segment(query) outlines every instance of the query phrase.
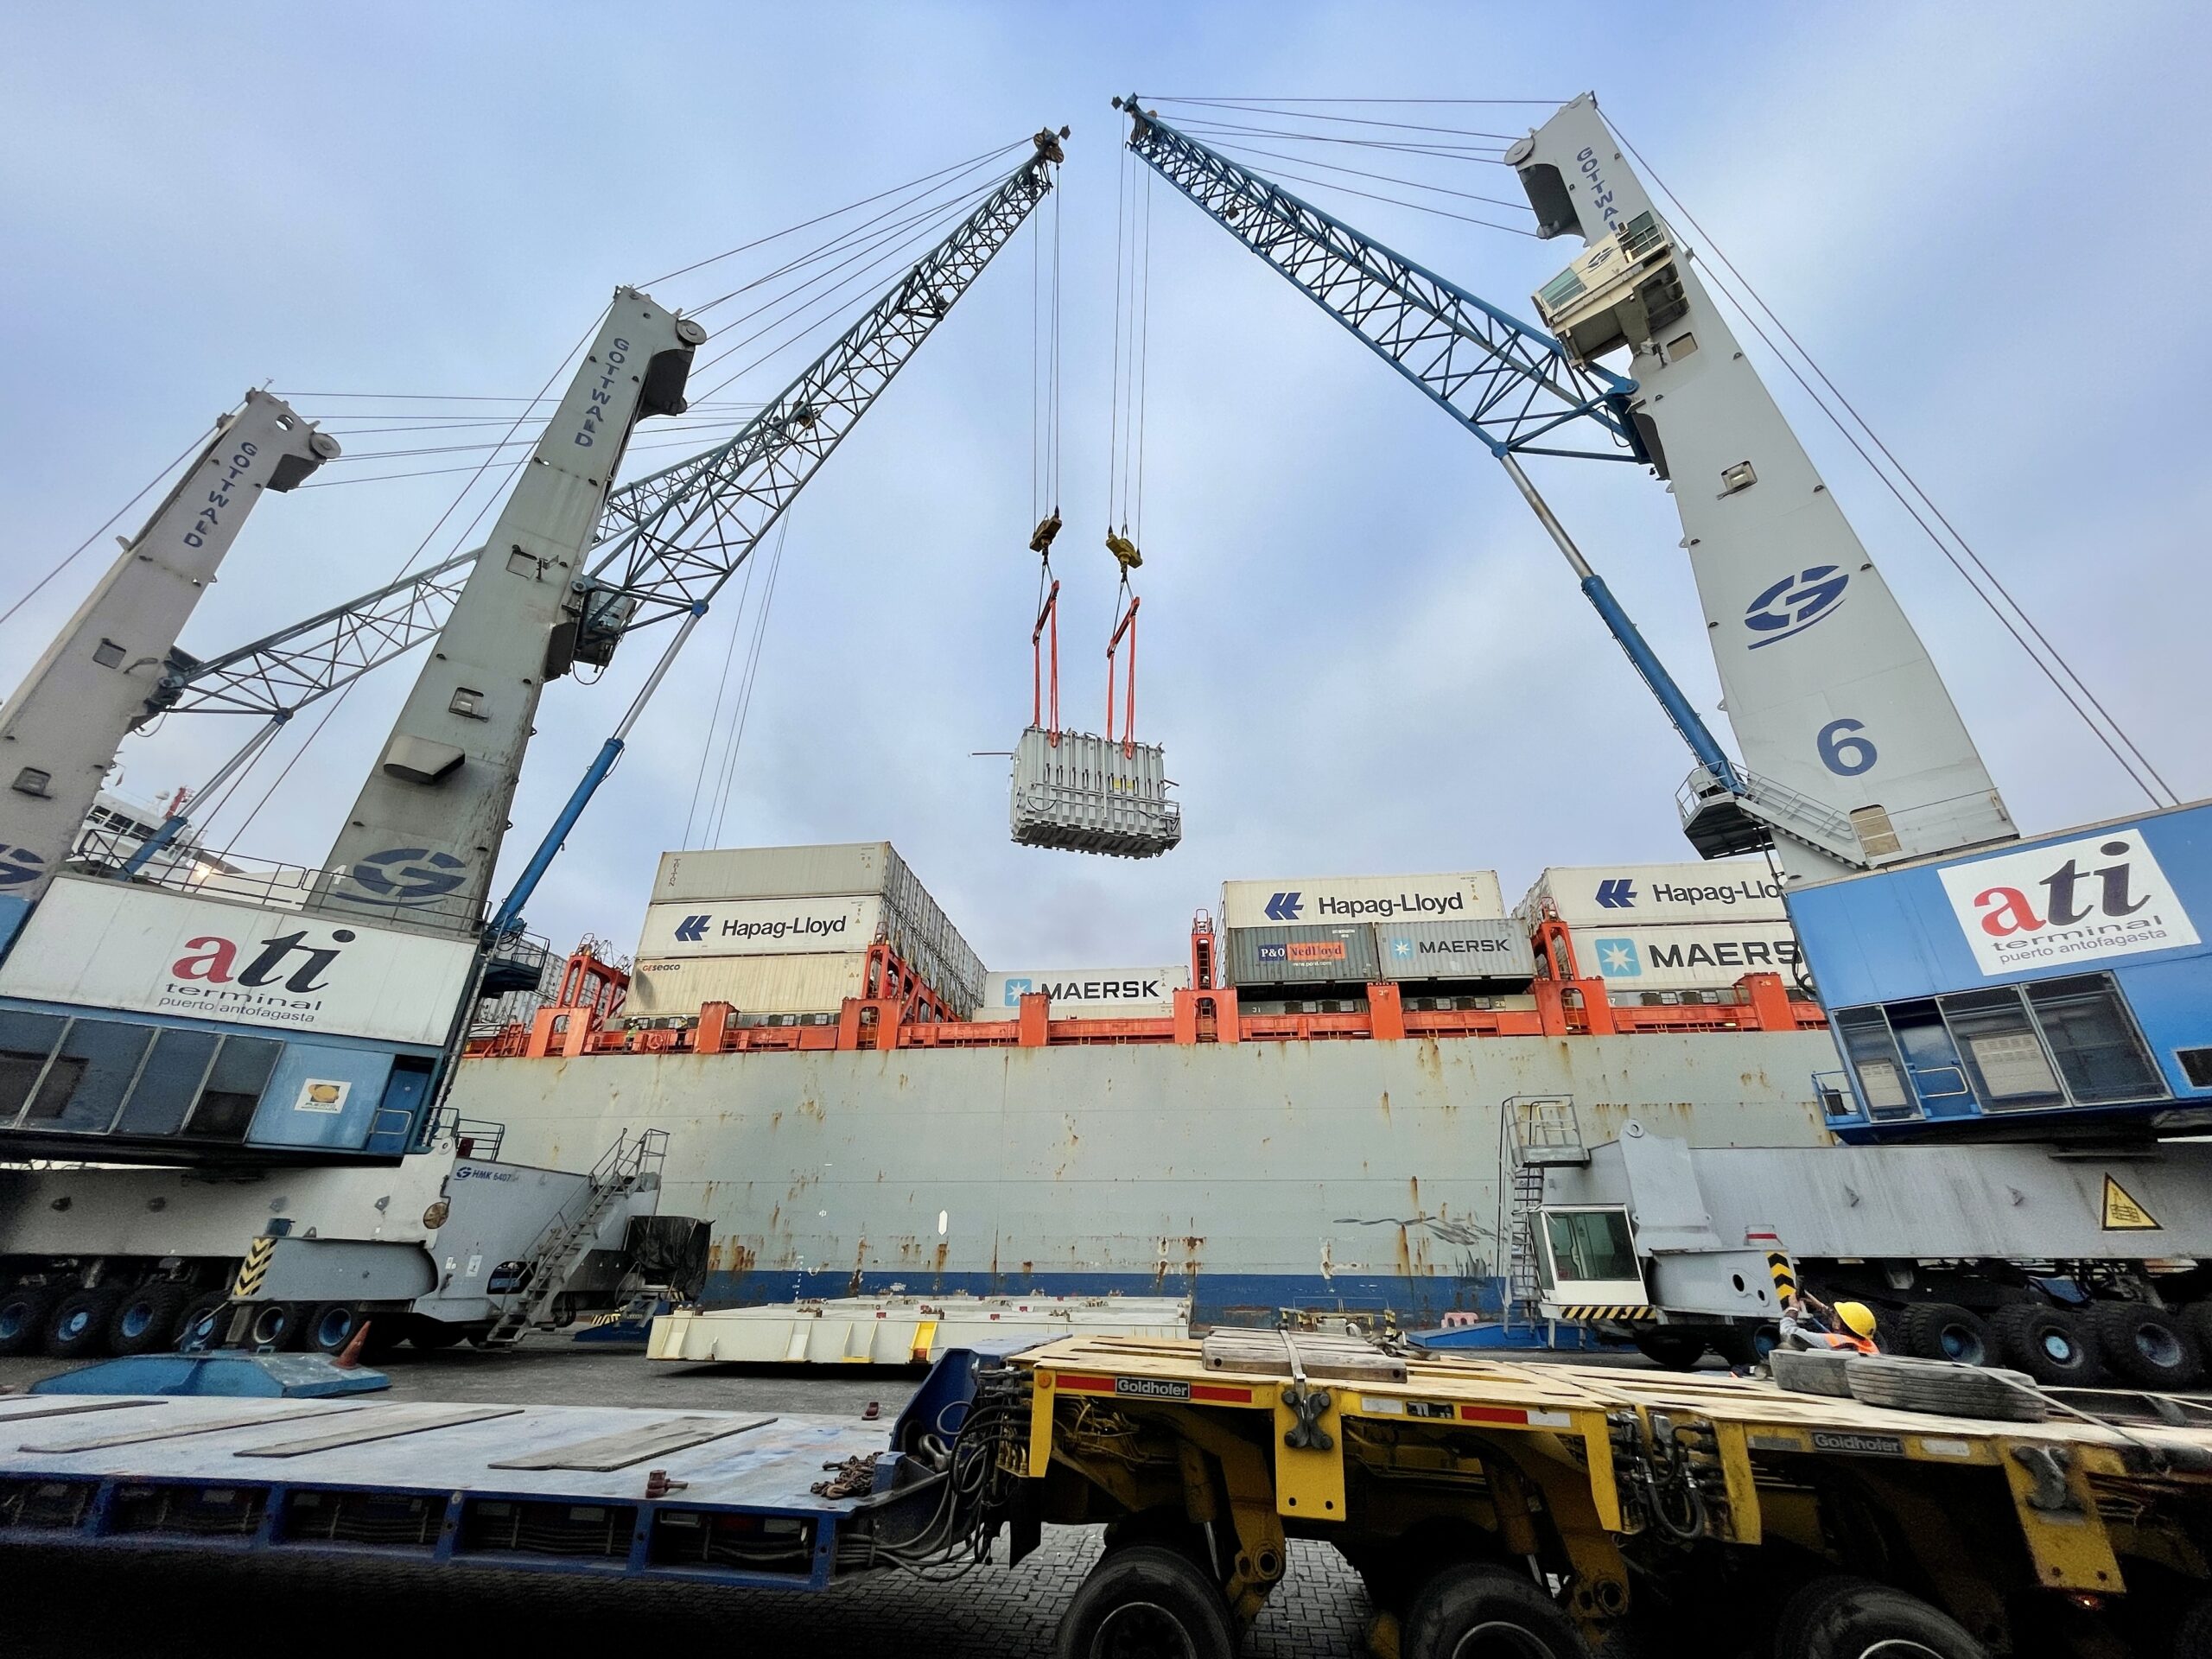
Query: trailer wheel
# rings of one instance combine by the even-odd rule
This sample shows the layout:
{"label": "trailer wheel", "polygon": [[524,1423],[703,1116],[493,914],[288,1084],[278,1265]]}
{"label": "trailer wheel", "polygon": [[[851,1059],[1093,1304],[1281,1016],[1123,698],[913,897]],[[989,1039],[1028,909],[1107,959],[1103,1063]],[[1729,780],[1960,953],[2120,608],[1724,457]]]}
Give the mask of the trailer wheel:
{"label": "trailer wheel", "polygon": [[2088,1387],[2100,1379],[2101,1369],[2086,1319],[2077,1311],[2040,1303],[2021,1302],[1998,1308],[1991,1322],[2003,1356],[2009,1363],[2045,1385]]}
{"label": "trailer wheel", "polygon": [[1796,1593],[1784,1606],[1776,1626],[1775,1659],[1987,1659],[1987,1649],[1962,1627],[1932,1605],[1903,1592],[1868,1580],[1844,1575],[1818,1579]]}
{"label": "trailer wheel", "polygon": [[1232,1659],[1238,1643],[1234,1622],[1220,1591],[1190,1558],[1173,1548],[1157,1544],[1135,1544],[1108,1551],[1084,1581],[1058,1626],[1053,1649],[1055,1659]]}
{"label": "trailer wheel", "polygon": [[1590,1652],[1571,1618],[1534,1583],[1518,1572],[1493,1563],[1454,1565],[1434,1576],[1415,1598],[1400,1633],[1402,1659],[1586,1659]]}
{"label": "trailer wheel", "polygon": [[1707,1345],[1705,1337],[1693,1332],[1662,1329],[1638,1332],[1631,1338],[1638,1352],[1660,1368],[1676,1370],[1693,1370],[1703,1357]]}
{"label": "trailer wheel", "polygon": [[2091,1314],[2103,1357],[2112,1370],[2129,1382],[2158,1389],[2184,1389],[2195,1386],[2204,1376],[2204,1353],[2191,1331],[2172,1314],[2148,1304],[2115,1301],[2093,1304]]}
{"label": "trailer wheel", "polygon": [[1995,1363],[1998,1349],[1989,1325],[1980,1317],[1963,1306],[1942,1302],[1909,1306],[1902,1313],[1900,1323],[1905,1351],[1916,1357],[1980,1366]]}
{"label": "trailer wheel", "polygon": [[2018,1372],[1907,1357],[1873,1356],[1848,1358],[1845,1373],[1852,1396],[1864,1403],[1893,1409],[2008,1421],[2037,1422],[2048,1420],[2050,1408],[2031,1377]]}
{"label": "trailer wheel", "polygon": [[124,1295],[117,1305],[107,1329],[108,1344],[113,1353],[124,1356],[167,1351],[170,1347],[179,1313],[191,1294],[188,1286],[168,1281],[156,1281],[141,1286]]}
{"label": "trailer wheel", "polygon": [[301,1345],[308,1351],[335,1355],[341,1352],[361,1321],[355,1305],[340,1302],[328,1302],[316,1305],[302,1322]]}
{"label": "trailer wheel", "polygon": [[15,1357],[28,1354],[38,1348],[55,1295],[48,1286],[19,1285],[0,1294],[0,1357]]}
{"label": "trailer wheel", "polygon": [[56,1304],[46,1326],[43,1351],[56,1358],[85,1359],[97,1357],[105,1351],[108,1326],[118,1298],[114,1290],[78,1290],[71,1292]]}

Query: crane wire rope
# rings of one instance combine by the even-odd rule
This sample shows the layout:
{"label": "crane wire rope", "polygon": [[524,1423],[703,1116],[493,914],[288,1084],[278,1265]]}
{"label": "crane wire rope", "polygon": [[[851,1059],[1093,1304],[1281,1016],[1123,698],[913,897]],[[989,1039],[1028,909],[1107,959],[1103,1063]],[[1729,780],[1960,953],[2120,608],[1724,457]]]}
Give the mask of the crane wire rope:
{"label": "crane wire rope", "polygon": [[731,620],[729,635],[710,719],[702,738],[698,766],[681,844],[687,849],[691,846],[691,833],[708,774],[728,690],[730,671],[742,630],[755,569],[754,561],[746,560],[745,579]]}
{"label": "crane wire rope", "polygon": [[721,771],[710,841],[719,841],[723,831],[737,764],[747,728],[788,534],[790,514],[788,508],[779,519],[776,543],[770,553],[763,588],[763,599],[755,613],[753,630],[736,702]]}
{"label": "crane wire rope", "polygon": [[[1923,488],[1663,181],[1615,125],[1615,132],[1638,165],[1709,250],[1717,265],[1745,291],[1741,298],[1708,267],[1713,285],[1733,307],[2069,706],[2154,806],[2178,804],[2178,797],[2133,738]],[[1764,314],[1821,385],[1816,388],[1763,327],[1753,308]],[[1868,442],[1888,461],[1896,480],[1869,454]],[[1822,387],[1851,418],[1848,424],[1823,395]],[[1957,550],[1939,533],[1930,516],[1948,533]]]}

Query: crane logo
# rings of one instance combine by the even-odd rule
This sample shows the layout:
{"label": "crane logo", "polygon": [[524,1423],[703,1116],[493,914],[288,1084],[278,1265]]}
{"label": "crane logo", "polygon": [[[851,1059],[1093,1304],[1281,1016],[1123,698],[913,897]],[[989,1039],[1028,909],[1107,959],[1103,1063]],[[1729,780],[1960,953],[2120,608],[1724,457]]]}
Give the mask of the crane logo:
{"label": "crane logo", "polygon": [[0,845],[0,888],[24,885],[35,880],[45,872],[45,861],[40,855],[27,848],[12,845]]}
{"label": "crane logo", "polygon": [[404,906],[423,906],[461,887],[468,869],[466,861],[450,854],[419,848],[404,848],[372,853],[354,861],[349,874],[353,883],[386,902]]}
{"label": "crane logo", "polygon": [[1745,626],[1759,636],[1749,648],[1758,649],[1792,638],[1834,613],[1842,603],[1849,575],[1833,563],[1808,567],[1770,585],[1752,600],[1744,613]]}
{"label": "crane logo", "polygon": [[1984,976],[2021,971],[2050,964],[2182,947],[2200,943],[2194,925],[2139,830],[2127,829],[1953,867],[1940,872],[1943,888]]}

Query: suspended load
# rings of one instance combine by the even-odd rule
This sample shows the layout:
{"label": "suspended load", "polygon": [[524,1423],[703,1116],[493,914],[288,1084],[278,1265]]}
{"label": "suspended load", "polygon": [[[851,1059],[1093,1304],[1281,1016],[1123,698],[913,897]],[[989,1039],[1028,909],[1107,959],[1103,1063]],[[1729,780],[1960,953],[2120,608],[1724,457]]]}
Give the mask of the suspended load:
{"label": "suspended load", "polygon": [[[1106,733],[1102,736],[1060,729],[1058,702],[1057,582],[1051,575],[1048,548],[1059,523],[1057,512],[1039,529],[1031,545],[1044,555],[1040,581],[1043,594],[1033,636],[1033,719],[1015,750],[1011,785],[1011,831],[1017,844],[1134,858],[1154,857],[1174,848],[1182,838],[1179,804],[1169,798],[1162,749],[1135,740],[1136,595],[1128,593],[1127,572],[1142,561],[1126,533],[1109,535],[1108,546],[1122,568],[1127,603],[1106,647],[1109,672]],[[1115,736],[1117,652],[1125,638],[1128,645],[1126,700],[1122,736]]]}

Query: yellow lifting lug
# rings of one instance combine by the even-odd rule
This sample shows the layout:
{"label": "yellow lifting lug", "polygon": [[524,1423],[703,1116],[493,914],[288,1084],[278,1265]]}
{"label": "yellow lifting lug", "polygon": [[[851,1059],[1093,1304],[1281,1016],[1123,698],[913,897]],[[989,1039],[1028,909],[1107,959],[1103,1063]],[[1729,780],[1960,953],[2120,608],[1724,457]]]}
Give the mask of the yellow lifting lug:
{"label": "yellow lifting lug", "polygon": [[1040,521],[1034,531],[1028,545],[1031,551],[1047,556],[1052,542],[1062,527],[1062,518],[1056,508],[1049,516]]}
{"label": "yellow lifting lug", "polygon": [[1143,562],[1142,555],[1135,544],[1124,534],[1116,533],[1109,530],[1105,539],[1105,546],[1119,563],[1124,573],[1141,566]]}

